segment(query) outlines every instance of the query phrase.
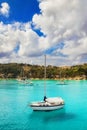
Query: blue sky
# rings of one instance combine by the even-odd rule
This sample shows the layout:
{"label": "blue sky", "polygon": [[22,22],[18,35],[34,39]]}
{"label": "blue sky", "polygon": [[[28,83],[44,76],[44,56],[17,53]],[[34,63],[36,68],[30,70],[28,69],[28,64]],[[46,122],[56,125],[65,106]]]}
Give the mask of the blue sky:
{"label": "blue sky", "polygon": [[0,18],[0,19],[4,21],[4,23],[9,23],[14,21],[27,22],[32,20],[32,16],[36,13],[39,13],[40,11],[38,5],[40,4],[36,1],[38,0],[0,0],[0,4],[4,2],[7,2],[9,4],[11,12],[10,10],[10,14],[8,19],[4,18],[6,17],[2,18],[4,17]]}
{"label": "blue sky", "polygon": [[86,5],[87,5],[87,1],[83,0],[77,0],[79,1],[73,0],[70,2],[67,0],[62,1],[58,0],[27,0],[0,0],[0,63],[6,63],[11,62],[24,63],[43,64],[43,56],[45,52],[48,56],[48,64],[60,66],[61,65],[69,65],[82,64],[87,62],[87,31],[87,22],[86,24],[87,18],[87,13],[86,15],[87,10]]}

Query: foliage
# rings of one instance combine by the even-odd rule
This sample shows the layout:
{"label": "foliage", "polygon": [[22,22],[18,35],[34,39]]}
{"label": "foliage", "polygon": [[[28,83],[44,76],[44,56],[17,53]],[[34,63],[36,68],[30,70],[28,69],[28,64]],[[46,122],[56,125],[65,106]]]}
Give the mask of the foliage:
{"label": "foliage", "polygon": [[[35,78],[44,78],[44,66],[35,65],[23,64],[11,63],[7,63],[9,64],[0,64],[0,78],[15,78],[20,77]],[[63,67],[51,66],[52,65],[47,66],[46,72],[47,70],[46,77],[51,79],[52,78],[60,78],[60,76],[63,78],[70,78],[70,77],[72,78],[77,76],[81,76],[79,77],[83,76],[87,77],[87,64],[82,64],[84,65],[77,65],[69,67],[65,66],[67,67]]]}

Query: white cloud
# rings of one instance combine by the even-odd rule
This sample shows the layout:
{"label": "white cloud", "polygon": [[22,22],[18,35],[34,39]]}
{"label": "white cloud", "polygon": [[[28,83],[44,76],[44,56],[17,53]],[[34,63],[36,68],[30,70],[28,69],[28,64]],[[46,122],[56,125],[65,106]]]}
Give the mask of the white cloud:
{"label": "white cloud", "polygon": [[[30,23],[22,23],[16,22],[12,24],[8,24],[6,25],[2,22],[0,22],[0,62],[24,62],[24,63],[28,62],[29,63],[33,57],[34,60],[34,56],[36,60],[36,57],[41,55],[44,50],[44,48],[45,48],[43,43],[40,43],[44,40],[43,37],[40,37],[32,30],[31,25]],[[36,62],[35,63],[36,65]]]}
{"label": "white cloud", "polygon": [[2,15],[8,17],[9,16],[9,12],[10,6],[9,7],[8,3],[4,2],[5,3],[1,3],[0,11],[0,15]]}
{"label": "white cloud", "polygon": [[[55,50],[55,52],[56,56],[59,52],[67,56],[70,61],[74,59],[74,61],[72,61],[73,65],[75,60],[80,60],[78,62],[82,62],[81,61],[85,52],[86,55],[87,51],[87,46],[86,42],[87,32],[87,7],[86,9],[87,1],[85,0],[62,0],[64,1],[56,0],[40,0],[40,2],[39,6],[41,10],[41,14],[35,14],[33,17],[33,22],[35,26],[35,28],[39,28],[47,37],[46,38],[48,42],[49,40],[48,47],[53,46],[61,42],[64,42],[65,46],[61,49]],[[84,60],[84,62],[87,62],[87,61]],[[81,58],[78,58],[79,57]]]}
{"label": "white cloud", "polygon": [[[61,0],[63,1],[57,0],[38,0],[39,2],[39,7],[41,12],[40,14],[36,14],[33,16],[32,23],[34,24],[35,28],[36,29],[40,29],[40,31],[46,36],[40,36],[33,31],[30,23],[22,23],[16,22],[12,24],[4,25],[1,21],[0,26],[0,57],[2,57],[0,62],[17,62],[31,62],[31,61],[35,64],[43,64],[43,58],[41,57],[44,51],[57,45],[61,43],[61,42],[64,43],[64,46],[56,48],[52,51],[52,54],[48,56],[47,60],[47,64],[60,65],[69,65],[78,64],[83,62],[87,62],[87,12],[86,4],[87,6],[87,0]],[[3,10],[5,9],[3,8],[7,8],[3,6],[2,5],[3,11],[2,12],[7,12]],[[9,8],[6,11],[9,12]],[[7,13],[2,13],[4,15]],[[1,8],[0,9],[0,14],[1,12]],[[38,58],[35,57],[39,56],[38,57]]]}

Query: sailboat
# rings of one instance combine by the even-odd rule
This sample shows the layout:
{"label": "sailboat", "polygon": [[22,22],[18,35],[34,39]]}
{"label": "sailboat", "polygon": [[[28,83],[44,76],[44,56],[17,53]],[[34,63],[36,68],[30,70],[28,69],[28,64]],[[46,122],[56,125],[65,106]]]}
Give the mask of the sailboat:
{"label": "sailboat", "polygon": [[45,63],[44,76],[44,97],[43,101],[39,101],[30,103],[29,106],[35,111],[49,111],[59,109],[64,107],[64,101],[61,97],[57,97],[47,98],[46,93],[46,54],[45,56]]}
{"label": "sailboat", "polygon": [[65,79],[61,79],[61,73],[60,71],[59,82],[58,80],[57,85],[67,85],[64,80]]}
{"label": "sailboat", "polygon": [[[27,84],[30,86],[33,86],[33,83],[31,79],[30,80],[26,77],[24,72],[24,68],[22,66],[21,73],[20,77],[21,75],[21,77],[17,79],[20,83]],[[31,76],[31,73],[30,74]]]}
{"label": "sailboat", "polygon": [[24,75],[24,71],[23,67],[21,68],[20,77],[16,80],[22,83],[24,83],[26,79],[26,77]]}

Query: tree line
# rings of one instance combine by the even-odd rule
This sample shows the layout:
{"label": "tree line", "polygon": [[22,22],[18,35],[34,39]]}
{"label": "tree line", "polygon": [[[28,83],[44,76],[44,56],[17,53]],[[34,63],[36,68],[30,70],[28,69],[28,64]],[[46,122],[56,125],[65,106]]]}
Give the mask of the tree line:
{"label": "tree line", "polygon": [[[0,64],[0,78],[19,78],[23,77],[30,78],[40,78],[40,79],[44,78],[44,66],[35,65],[25,64],[11,63],[7,63],[9,64]],[[85,77],[87,80],[87,64],[82,64],[84,65],[80,65],[70,66],[60,67],[48,65],[46,68],[46,77],[50,79],[61,78],[65,78],[67,79],[71,77],[72,78],[77,76],[81,77]]]}

